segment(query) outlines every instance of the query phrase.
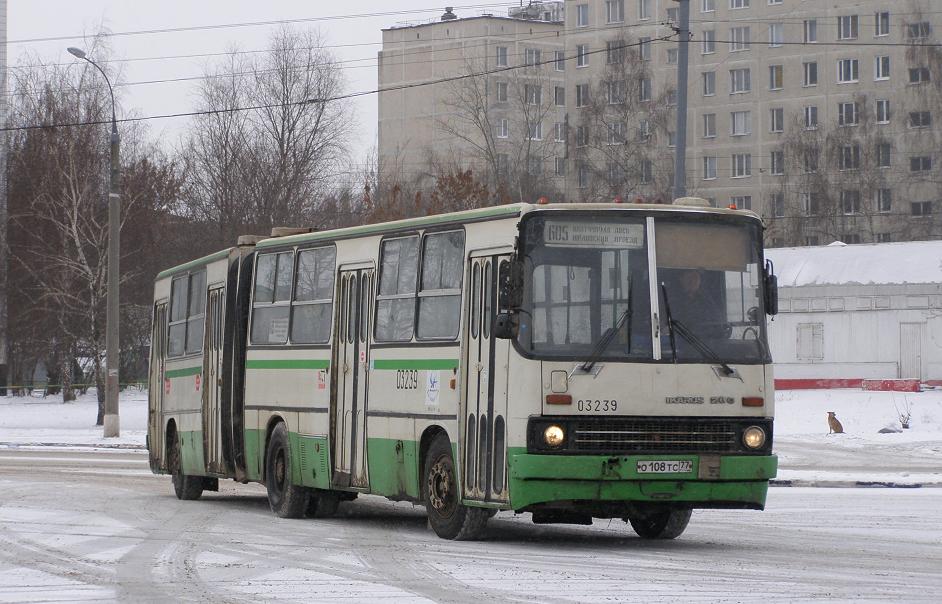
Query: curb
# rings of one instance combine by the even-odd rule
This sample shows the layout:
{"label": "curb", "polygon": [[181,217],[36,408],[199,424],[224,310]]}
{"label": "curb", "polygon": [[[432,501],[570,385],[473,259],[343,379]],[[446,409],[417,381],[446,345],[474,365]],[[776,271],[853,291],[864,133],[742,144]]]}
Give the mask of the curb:
{"label": "curb", "polygon": [[111,449],[137,451],[147,451],[146,446],[137,444],[127,443],[63,443],[41,442],[0,442],[0,448],[8,448],[12,449],[31,447],[68,448],[99,449]]}
{"label": "curb", "polygon": [[770,480],[769,485],[775,487],[803,487],[826,488],[902,488],[906,489],[921,488],[942,488],[942,483],[938,482],[914,483],[900,483],[889,481],[856,481],[824,480]]}

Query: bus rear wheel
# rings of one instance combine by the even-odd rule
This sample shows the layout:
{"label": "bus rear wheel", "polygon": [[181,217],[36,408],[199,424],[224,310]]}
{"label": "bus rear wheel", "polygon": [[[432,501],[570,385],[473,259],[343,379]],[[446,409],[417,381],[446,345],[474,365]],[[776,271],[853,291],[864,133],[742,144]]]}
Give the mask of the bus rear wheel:
{"label": "bus rear wheel", "polygon": [[687,527],[692,513],[691,509],[652,509],[629,513],[627,520],[638,535],[645,539],[674,539],[680,536]]}
{"label": "bus rear wheel", "polygon": [[433,440],[425,459],[423,493],[430,526],[439,537],[452,540],[474,540],[482,534],[489,516],[488,510],[483,508],[468,507],[461,504],[454,461],[452,457],[450,440],[442,433]]}
{"label": "bus rear wheel", "polygon": [[182,460],[179,441],[174,431],[171,435],[173,443],[169,451],[169,463],[171,471],[172,482],[176,497],[181,500],[196,500],[200,498],[203,491],[204,481],[202,477],[194,476],[189,476],[184,473],[182,467]]}
{"label": "bus rear wheel", "polygon": [[291,480],[291,456],[287,430],[284,423],[278,423],[273,430],[270,437],[266,456],[265,481],[271,510],[280,518],[302,518],[307,508],[309,494],[307,489],[301,486],[293,484]]}

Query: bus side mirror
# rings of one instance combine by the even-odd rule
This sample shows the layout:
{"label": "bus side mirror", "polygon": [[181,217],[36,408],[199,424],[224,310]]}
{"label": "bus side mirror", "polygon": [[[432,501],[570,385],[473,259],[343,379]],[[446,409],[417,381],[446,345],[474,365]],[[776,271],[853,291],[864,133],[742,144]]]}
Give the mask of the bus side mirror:
{"label": "bus side mirror", "polygon": [[516,322],[514,313],[504,311],[497,314],[495,320],[493,327],[493,336],[498,339],[512,339],[516,337]]}
{"label": "bus side mirror", "polygon": [[771,261],[767,259],[766,263],[764,280],[765,282],[765,299],[766,313],[773,316],[778,314],[779,310],[779,303],[777,277],[774,273],[774,267]]}
{"label": "bus side mirror", "polygon": [[505,260],[500,263],[498,278],[498,306],[500,310],[507,310],[516,309],[520,307],[522,303],[523,291],[523,264],[514,256],[509,260]]}

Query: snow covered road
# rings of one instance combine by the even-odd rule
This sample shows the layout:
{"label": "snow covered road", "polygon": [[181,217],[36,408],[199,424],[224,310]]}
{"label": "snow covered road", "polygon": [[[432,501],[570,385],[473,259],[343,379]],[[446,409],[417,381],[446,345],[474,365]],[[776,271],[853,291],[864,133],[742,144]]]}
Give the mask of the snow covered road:
{"label": "snow covered road", "polygon": [[144,454],[118,451],[90,452],[48,449],[38,450],[0,449],[0,601],[247,601],[269,599],[316,601],[566,602],[579,601],[804,601],[813,600],[936,601],[942,582],[942,489],[832,489],[772,488],[767,511],[696,511],[687,531],[679,540],[665,543],[641,541],[623,522],[597,522],[593,527],[534,526],[526,515],[498,514],[483,542],[445,542],[427,529],[423,510],[367,496],[345,506],[337,519],[283,521],[270,514],[262,487],[223,482],[220,494],[210,493],[198,502],[181,502],[173,498],[168,477],[151,477]]}

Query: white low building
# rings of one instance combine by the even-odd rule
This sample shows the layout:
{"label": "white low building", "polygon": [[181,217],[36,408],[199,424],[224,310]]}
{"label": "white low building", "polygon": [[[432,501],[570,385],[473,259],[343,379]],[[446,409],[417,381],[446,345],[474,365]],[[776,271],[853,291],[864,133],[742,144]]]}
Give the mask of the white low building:
{"label": "white low building", "polygon": [[822,247],[782,248],[766,250],[766,257],[773,261],[779,281],[780,312],[770,324],[770,343],[777,380],[841,380],[917,378],[923,381],[942,380],[942,241],[913,242],[852,245],[837,243]]}

